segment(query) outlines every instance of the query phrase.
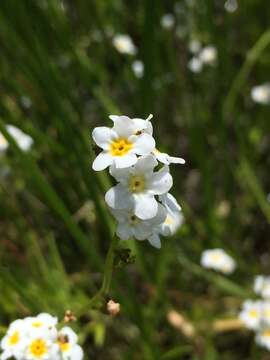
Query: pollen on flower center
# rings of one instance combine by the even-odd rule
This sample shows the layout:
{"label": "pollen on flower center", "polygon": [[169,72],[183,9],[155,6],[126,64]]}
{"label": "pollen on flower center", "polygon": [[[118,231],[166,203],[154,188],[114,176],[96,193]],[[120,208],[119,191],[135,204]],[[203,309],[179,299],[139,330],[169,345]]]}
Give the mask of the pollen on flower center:
{"label": "pollen on flower center", "polygon": [[129,219],[130,224],[133,225],[137,224],[140,220],[136,217],[137,216],[133,214],[133,215],[130,216]]}
{"label": "pollen on flower center", "polygon": [[133,144],[126,139],[124,138],[119,138],[111,143],[110,147],[110,151],[111,155],[116,156],[123,156],[127,154],[132,148],[133,146]]}
{"label": "pollen on flower center", "polygon": [[47,353],[48,351],[48,347],[47,349],[46,342],[44,340],[40,339],[36,339],[30,344],[29,349],[30,353],[35,356],[40,357]]}
{"label": "pollen on flower center", "polygon": [[42,326],[43,324],[43,323],[39,321],[36,321],[32,323],[32,326],[36,328],[38,328]]}
{"label": "pollen on flower center", "polygon": [[249,316],[253,318],[257,318],[258,314],[257,310],[253,309],[249,311]]}
{"label": "pollen on flower center", "polygon": [[174,223],[173,218],[169,215],[168,214],[165,220],[165,224],[168,225],[172,225]]}
{"label": "pollen on flower center", "polygon": [[9,345],[13,346],[17,344],[19,341],[20,340],[19,333],[20,332],[16,331],[9,337]]}
{"label": "pollen on flower center", "polygon": [[143,176],[132,176],[129,180],[129,190],[134,193],[139,193],[144,191],[145,189],[145,180]]}

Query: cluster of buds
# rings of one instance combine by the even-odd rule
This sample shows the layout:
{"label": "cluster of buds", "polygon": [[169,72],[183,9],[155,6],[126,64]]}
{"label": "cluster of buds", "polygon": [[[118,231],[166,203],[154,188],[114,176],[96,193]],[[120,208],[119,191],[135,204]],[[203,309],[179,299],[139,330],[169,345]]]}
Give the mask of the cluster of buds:
{"label": "cluster of buds", "polygon": [[169,168],[170,163],[184,164],[185,162],[182,158],[172,157],[157,150],[155,141],[153,137],[153,129],[151,121],[152,114],[146,120],[138,118],[130,118],[126,116],[120,116],[110,115],[114,127],[98,127],[94,129],[92,135],[95,142],[102,150],[93,162],[93,170],[99,171],[109,167],[109,171],[116,181],[116,185],[106,192],[105,200],[112,214],[118,222],[116,233],[120,239],[125,240],[132,238],[139,240],[147,240],[157,248],[161,248],[160,235],[167,236],[172,235],[182,223],[181,209],[175,198],[169,192],[174,183]]}
{"label": "cluster of buds", "polygon": [[77,343],[78,337],[74,331],[69,327],[64,327],[59,330],[57,326],[58,324],[58,319],[46,313],[42,313],[35,317],[29,317],[16,320],[10,324],[6,334],[1,342],[1,348],[3,351],[0,357],[1,360],[11,359],[22,360],[39,360],[43,359],[50,360],[83,360],[83,353],[82,349]]}
{"label": "cluster of buds", "polygon": [[260,298],[255,300],[251,299],[246,300],[242,305],[242,309],[239,315],[239,317],[245,326],[247,328],[254,331],[256,335],[255,338],[256,343],[270,351],[270,276],[258,275],[260,276],[256,276],[254,283],[254,291]]}

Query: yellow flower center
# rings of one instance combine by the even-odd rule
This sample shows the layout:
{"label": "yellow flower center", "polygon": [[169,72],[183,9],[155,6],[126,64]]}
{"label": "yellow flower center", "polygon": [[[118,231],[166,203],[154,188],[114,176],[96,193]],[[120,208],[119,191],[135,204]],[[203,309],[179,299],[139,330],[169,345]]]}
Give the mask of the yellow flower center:
{"label": "yellow flower center", "polygon": [[129,190],[134,193],[139,193],[144,191],[145,187],[145,180],[143,176],[131,176],[129,180]]}
{"label": "yellow flower center", "polygon": [[19,342],[20,338],[19,333],[20,332],[16,331],[10,336],[8,341],[10,346],[14,346],[15,345]]}
{"label": "yellow flower center", "polygon": [[258,316],[258,311],[254,309],[251,309],[249,312],[249,316],[252,318],[257,318]]}
{"label": "yellow flower center", "polygon": [[168,225],[172,225],[174,222],[173,218],[169,215],[168,214],[165,220],[165,224]]}
{"label": "yellow flower center", "polygon": [[215,253],[211,255],[211,257],[212,261],[217,262],[221,259],[221,255],[217,253]]}
{"label": "yellow flower center", "polygon": [[262,335],[266,337],[270,337],[270,329],[268,329],[264,331]]}
{"label": "yellow flower center", "polygon": [[33,322],[32,325],[32,326],[36,328],[40,328],[43,324],[42,322],[37,320],[38,321]]}
{"label": "yellow flower center", "polygon": [[111,155],[116,156],[123,156],[127,154],[132,148],[133,146],[133,144],[126,139],[124,138],[119,138],[111,143],[110,146],[110,151]]}
{"label": "yellow flower center", "polygon": [[30,344],[29,349],[30,353],[35,356],[37,357],[41,357],[42,356],[48,352],[48,349],[45,341],[41,339],[36,339]]}
{"label": "yellow flower center", "polygon": [[62,352],[66,352],[67,351],[71,348],[71,344],[69,342],[68,336],[64,335],[60,335],[58,338],[58,344]]}

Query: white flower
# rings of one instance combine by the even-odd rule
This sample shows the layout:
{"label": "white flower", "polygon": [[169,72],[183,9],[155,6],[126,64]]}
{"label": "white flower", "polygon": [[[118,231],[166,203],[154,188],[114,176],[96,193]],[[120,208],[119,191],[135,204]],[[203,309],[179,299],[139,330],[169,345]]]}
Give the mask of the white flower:
{"label": "white flower", "polygon": [[154,170],[158,163],[152,154],[147,156],[139,158],[136,164],[132,167],[125,169],[118,169],[113,165],[110,169],[110,173],[119,183],[108,191],[105,196],[105,201],[111,208],[119,210],[132,210],[137,217],[143,220],[150,219],[157,215],[158,207],[158,203],[154,195],[162,195],[169,191],[173,183],[172,177],[169,171],[169,167],[165,166],[158,171],[154,172]]}
{"label": "white flower", "polygon": [[142,61],[140,60],[135,60],[132,64],[132,68],[133,72],[137,78],[142,78],[144,74],[144,65]]}
{"label": "white flower", "polygon": [[264,325],[270,327],[270,301],[263,301],[262,304],[262,321]]}
{"label": "white flower", "polygon": [[253,101],[258,103],[266,105],[270,104],[270,84],[268,83],[266,83],[261,85],[253,87],[251,91],[251,97]]}
{"label": "white flower", "polygon": [[270,328],[266,328],[268,327],[260,329],[258,332],[257,332],[255,340],[257,344],[265,348],[270,351]]}
{"label": "white flower", "polygon": [[35,332],[28,338],[27,345],[24,356],[23,360],[60,360],[60,356],[59,347],[57,343],[53,341],[47,336],[40,329]]}
{"label": "white flower", "polygon": [[83,352],[81,347],[77,344],[78,340],[78,337],[76,333],[69,327],[64,327],[59,331],[58,336],[58,345],[59,345],[63,360],[82,360],[83,358]]}
{"label": "white flower", "polygon": [[104,150],[97,156],[92,165],[93,169],[97,171],[102,170],[113,164],[118,168],[126,168],[135,164],[138,160],[137,155],[147,155],[155,149],[155,142],[152,136],[146,133],[135,134],[143,130],[147,125],[147,121],[142,119],[131,119],[126,116],[117,116],[111,115],[110,117],[114,124],[113,128],[103,127],[98,127],[93,130],[92,136],[96,144]]}
{"label": "white flower", "polygon": [[213,65],[216,63],[217,57],[217,50],[213,45],[209,45],[205,47],[200,51],[199,57],[202,63],[204,64]]}
{"label": "white flower", "polygon": [[56,326],[58,322],[58,318],[46,313],[42,313],[35,317],[28,317],[24,319],[25,324],[25,328],[29,335],[35,334],[37,330],[38,331],[48,336],[51,340],[55,340],[57,337],[57,331]]}
{"label": "white flower", "polygon": [[225,274],[229,274],[233,272],[235,269],[236,265],[234,260],[227,254],[225,252],[223,249],[211,249],[209,250],[205,250],[202,254],[201,261],[201,265],[206,268],[215,269],[213,270],[219,271]]}
{"label": "white flower", "polygon": [[192,54],[196,54],[200,51],[201,47],[201,43],[197,40],[191,40],[189,44],[189,50]]}
{"label": "white flower", "polygon": [[18,144],[19,147],[24,151],[28,151],[31,147],[33,143],[33,139],[28,135],[23,132],[18,128],[12,125],[7,125],[6,128],[10,135],[15,139]]}
{"label": "white flower", "polygon": [[164,164],[168,165],[172,163],[177,164],[185,164],[185,160],[183,158],[177,157],[172,157],[166,153],[163,153],[158,150],[159,149],[154,149],[152,153],[154,154],[157,160]]}
{"label": "white flower", "polygon": [[175,22],[175,19],[173,15],[169,13],[164,15],[163,15],[161,19],[161,26],[165,29],[169,30],[170,29],[174,26]]}
{"label": "white flower", "polygon": [[9,327],[7,333],[1,342],[1,347],[3,351],[3,352],[0,357],[1,360],[4,360],[12,357],[13,356],[17,359],[22,359],[22,355],[26,347],[25,330],[25,325],[23,320],[17,320],[13,322],[12,322]]}
{"label": "white flower", "polygon": [[270,299],[270,276],[267,276],[259,275],[255,277],[254,286],[254,290],[256,294],[260,295],[264,298],[266,298]]}
{"label": "white flower", "polygon": [[237,0],[227,0],[224,5],[225,10],[230,13],[231,13],[235,12],[238,8],[238,4]]}
{"label": "white flower", "polygon": [[121,53],[125,54],[134,55],[137,53],[137,49],[134,44],[130,36],[129,35],[121,34],[117,34],[119,35],[115,35],[113,39],[113,44],[116,49]]}
{"label": "white flower", "polygon": [[[166,212],[163,206],[158,203],[158,207],[156,215],[152,218],[147,220],[143,220],[137,217],[132,210],[117,210],[111,209],[113,215],[114,215],[118,222],[116,233],[120,239],[124,240],[128,240],[128,239],[133,237],[138,240],[145,240],[150,238],[153,232],[154,228],[163,222],[166,216]],[[160,247],[160,239],[159,242],[159,246],[156,246],[156,241],[153,245],[152,241],[151,243],[153,246]]]}
{"label": "white flower", "polygon": [[165,236],[173,236],[182,224],[183,222],[183,217],[181,212],[181,208],[177,201],[173,196],[173,195],[169,193],[162,195],[158,197],[165,208],[167,212],[166,217],[164,221],[160,226],[160,233]]}
{"label": "white flower", "polygon": [[188,69],[194,73],[200,73],[202,71],[203,65],[203,64],[200,58],[196,57],[193,57],[188,63]]}
{"label": "white flower", "polygon": [[248,329],[256,330],[260,328],[262,319],[262,301],[257,301],[247,300],[243,303],[242,308],[242,310],[239,315],[239,317],[243,322]]}

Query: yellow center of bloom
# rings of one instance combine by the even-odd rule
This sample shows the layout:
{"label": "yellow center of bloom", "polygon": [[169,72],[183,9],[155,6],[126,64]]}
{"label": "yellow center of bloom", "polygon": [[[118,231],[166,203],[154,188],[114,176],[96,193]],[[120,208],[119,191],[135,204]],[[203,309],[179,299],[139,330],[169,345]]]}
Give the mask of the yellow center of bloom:
{"label": "yellow center of bloom", "polygon": [[71,347],[70,343],[66,342],[63,342],[59,341],[58,343],[62,352],[67,352],[70,348]]}
{"label": "yellow center of bloom", "polygon": [[173,218],[169,215],[167,215],[167,216],[164,223],[167,225],[172,225],[174,222]]}
{"label": "yellow center of bloom", "polygon": [[221,255],[217,253],[215,253],[211,255],[211,258],[213,262],[217,262],[221,259]]}
{"label": "yellow center of bloom", "polygon": [[252,318],[257,318],[258,316],[258,311],[255,309],[251,309],[249,312],[249,316]]}
{"label": "yellow center of bloom", "polygon": [[127,139],[123,138],[119,138],[111,143],[110,146],[110,151],[111,155],[116,156],[123,156],[127,154],[133,147],[133,143],[129,142]]}
{"label": "yellow center of bloom", "polygon": [[10,346],[14,346],[15,345],[19,342],[20,338],[19,333],[20,332],[16,331],[9,337],[8,341]]}
{"label": "yellow center of bloom", "polygon": [[33,322],[32,325],[32,326],[36,328],[40,328],[43,324],[42,322],[37,320],[38,321]]}
{"label": "yellow center of bloom", "polygon": [[145,189],[145,180],[143,176],[131,176],[129,180],[129,182],[128,186],[130,191],[134,193],[139,193],[144,191]]}
{"label": "yellow center of bloom", "polygon": [[270,337],[270,329],[266,329],[268,330],[263,331],[262,335],[266,337]]}
{"label": "yellow center of bloom", "polygon": [[37,357],[41,357],[45,354],[47,354],[48,350],[47,346],[45,341],[41,339],[36,339],[30,344],[29,349],[30,354],[31,354]]}

